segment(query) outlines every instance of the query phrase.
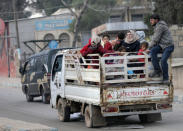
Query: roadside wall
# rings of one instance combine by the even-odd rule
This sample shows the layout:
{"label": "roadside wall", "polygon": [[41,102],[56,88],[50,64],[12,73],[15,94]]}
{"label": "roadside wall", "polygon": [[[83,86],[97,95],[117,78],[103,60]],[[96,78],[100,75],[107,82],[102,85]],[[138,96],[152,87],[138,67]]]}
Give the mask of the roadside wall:
{"label": "roadside wall", "polygon": [[173,82],[174,88],[179,89],[183,89],[183,78],[182,80],[183,76],[183,58],[176,58],[178,59],[173,59],[172,68],[173,78]]}
{"label": "roadside wall", "polygon": [[172,25],[170,28],[170,30],[172,34],[174,40],[175,48],[174,52],[173,53],[173,57],[176,58],[183,58],[183,52],[182,54],[183,48],[183,25],[181,26],[176,25]]}

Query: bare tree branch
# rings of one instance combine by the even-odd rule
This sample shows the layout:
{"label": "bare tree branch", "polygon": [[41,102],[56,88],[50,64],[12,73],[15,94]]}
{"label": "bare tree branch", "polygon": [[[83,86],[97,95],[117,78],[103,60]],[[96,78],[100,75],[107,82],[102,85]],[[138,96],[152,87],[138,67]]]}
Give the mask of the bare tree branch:
{"label": "bare tree branch", "polygon": [[84,4],[81,10],[80,11],[79,15],[81,16],[84,12],[87,6],[89,0],[85,0],[84,3]]}
{"label": "bare tree branch", "polygon": [[71,11],[71,13],[77,18],[75,19],[76,21],[74,25],[74,33],[73,31],[74,35],[74,38],[72,43],[72,47],[76,47],[76,44],[78,36],[79,31],[78,28],[79,30],[79,25],[83,14],[86,9],[87,9],[87,5],[89,0],[84,0],[84,3],[80,10],[79,9],[78,14],[74,12],[70,6],[63,0],[61,0],[62,4]]}
{"label": "bare tree branch", "polygon": [[79,13],[74,26],[74,35],[75,33],[74,38],[72,45],[72,47],[76,47],[76,45],[79,29],[78,31],[79,27],[79,26],[81,19],[82,16],[87,7],[88,1],[90,0],[84,0],[84,4],[79,12]]}
{"label": "bare tree branch", "polygon": [[72,14],[76,17],[77,20],[78,16],[74,11],[73,11],[71,7],[69,7],[69,5],[63,0],[61,0],[61,1],[64,6],[65,7],[69,9]]}

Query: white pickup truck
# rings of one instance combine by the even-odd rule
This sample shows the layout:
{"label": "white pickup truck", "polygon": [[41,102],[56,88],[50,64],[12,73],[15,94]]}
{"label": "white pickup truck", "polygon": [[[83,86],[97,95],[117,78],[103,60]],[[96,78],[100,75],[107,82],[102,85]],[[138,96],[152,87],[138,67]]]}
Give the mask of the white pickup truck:
{"label": "white pickup truck", "polygon": [[[120,117],[132,115],[139,115],[139,119],[143,122],[150,122],[157,121],[161,120],[161,112],[167,112],[172,111],[173,91],[171,69],[169,69],[170,79],[170,83],[164,85],[161,81],[162,78],[149,78],[149,74],[152,70],[151,60],[147,54],[141,55],[137,55],[133,53],[125,53],[109,54],[103,57],[96,54],[91,55],[86,59],[85,59],[77,54],[78,50],[67,50],[58,52],[55,57],[52,68],[51,83],[51,98],[50,103],[52,107],[58,110],[58,115],[60,120],[65,122],[70,120],[70,113],[80,112],[84,117],[86,126],[89,127],[106,126],[106,117]],[[140,63],[138,59],[142,59],[145,61]]]}

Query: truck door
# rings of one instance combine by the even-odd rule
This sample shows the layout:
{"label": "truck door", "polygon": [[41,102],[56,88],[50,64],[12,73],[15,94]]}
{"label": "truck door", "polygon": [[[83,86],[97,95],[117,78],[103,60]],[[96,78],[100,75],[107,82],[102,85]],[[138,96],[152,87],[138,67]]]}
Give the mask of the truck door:
{"label": "truck door", "polygon": [[51,84],[51,102],[54,106],[56,104],[56,100],[57,94],[64,94],[64,78],[62,69],[63,59],[63,55],[58,55],[58,57],[57,55],[53,64],[52,70],[51,74],[52,73],[51,77],[52,75],[50,86]]}

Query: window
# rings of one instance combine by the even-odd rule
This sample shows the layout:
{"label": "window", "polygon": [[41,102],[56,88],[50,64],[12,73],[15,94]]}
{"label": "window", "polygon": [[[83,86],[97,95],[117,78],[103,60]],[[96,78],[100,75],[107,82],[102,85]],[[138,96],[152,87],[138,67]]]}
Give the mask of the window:
{"label": "window", "polygon": [[49,33],[44,36],[44,40],[51,40],[55,39],[54,35],[50,33]]}
{"label": "window", "polygon": [[26,63],[25,66],[25,72],[27,73],[30,69],[30,61]]}
{"label": "window", "polygon": [[115,16],[110,16],[110,20],[108,20],[112,23],[113,22],[121,22],[122,20],[121,16],[119,15],[113,15]]}
{"label": "window", "polygon": [[44,55],[43,57],[42,55],[42,60],[43,64],[47,64],[48,56],[49,55]]}
{"label": "window", "polygon": [[29,60],[31,61],[26,62],[25,67],[25,71],[26,73],[31,71],[32,70],[33,70],[34,65],[33,67],[34,63],[34,59]]}
{"label": "window", "polygon": [[132,21],[143,21],[143,14],[132,14],[132,15],[131,18],[132,16]]}
{"label": "window", "polygon": [[42,71],[42,67],[43,65],[41,57],[36,57],[36,61],[35,59],[36,63],[35,61],[36,65],[36,70],[37,72],[41,72]]}
{"label": "window", "polygon": [[[44,40],[50,40],[50,41],[55,39],[54,35],[50,33],[49,33],[44,36]],[[44,44],[46,45],[50,42],[46,42]],[[45,48],[48,49],[48,46]]]}
{"label": "window", "polygon": [[66,33],[62,33],[61,35],[60,33],[59,39],[63,41],[61,41],[61,45],[62,49],[64,47],[70,47],[70,36]]}
{"label": "window", "polygon": [[55,75],[57,72],[61,72],[62,70],[62,55],[60,55],[56,57],[53,68],[52,75],[52,81],[54,79]]}

